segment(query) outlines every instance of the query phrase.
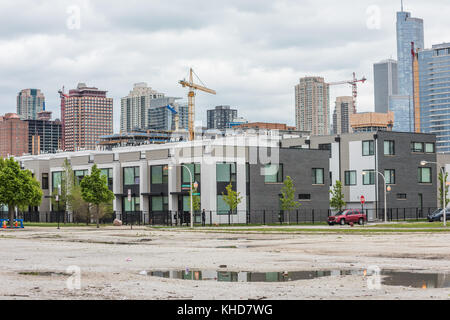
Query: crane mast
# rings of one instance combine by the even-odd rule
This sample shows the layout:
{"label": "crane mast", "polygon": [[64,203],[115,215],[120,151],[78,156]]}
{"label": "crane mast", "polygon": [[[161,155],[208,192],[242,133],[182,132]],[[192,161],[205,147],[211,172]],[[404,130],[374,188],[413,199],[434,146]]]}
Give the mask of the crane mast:
{"label": "crane mast", "polygon": [[188,97],[189,119],[189,140],[192,141],[195,139],[195,102],[196,90],[202,91],[208,93],[215,95],[216,91],[200,85],[194,83],[193,77],[194,73],[193,69],[191,67],[189,77],[189,81],[183,80],[179,81],[183,88],[187,87],[189,88]]}

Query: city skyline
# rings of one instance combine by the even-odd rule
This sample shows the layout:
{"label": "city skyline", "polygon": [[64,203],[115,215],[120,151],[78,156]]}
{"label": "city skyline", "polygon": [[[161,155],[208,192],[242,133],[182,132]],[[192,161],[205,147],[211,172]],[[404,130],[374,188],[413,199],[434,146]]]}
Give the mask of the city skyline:
{"label": "city skyline", "polygon": [[[290,125],[295,125],[295,107],[292,88],[302,76],[323,76],[327,82],[350,78],[353,71],[368,78],[368,82],[359,87],[359,111],[373,111],[373,63],[396,56],[395,20],[401,4],[378,0],[380,30],[369,22],[376,12],[370,1],[332,3],[310,4],[306,3],[261,1],[232,2],[212,6],[207,13],[190,12],[182,2],[174,9],[153,3],[136,6],[107,8],[106,2],[75,1],[56,3],[44,1],[39,5],[17,2],[0,4],[2,19],[9,24],[8,32],[0,35],[0,41],[6,50],[2,54],[3,68],[8,80],[3,80],[0,95],[0,113],[14,112],[16,93],[25,88],[40,88],[46,97],[46,109],[54,112],[54,118],[60,118],[58,89],[75,87],[78,82],[85,82],[105,89],[114,100],[114,132],[120,132],[120,98],[125,97],[133,84],[141,81],[168,95],[185,97],[187,92],[176,83],[187,74],[189,66],[193,66],[204,82],[218,91],[216,98],[198,94],[197,120],[206,125],[206,110],[218,105],[237,105],[240,114],[253,121],[263,121],[269,118]],[[406,1],[403,9],[425,20],[425,48],[449,40],[442,37],[446,30],[445,17],[447,8],[442,8],[437,1],[422,3],[418,1]],[[70,30],[67,26],[68,8],[78,5],[81,11],[81,29]],[[330,100],[351,94],[350,86],[330,89]],[[324,20],[326,16],[327,27],[315,27],[316,37],[310,38],[312,30],[308,23],[309,19]],[[177,48],[188,45],[192,48],[183,53]],[[188,24],[190,13],[196,15],[195,22]],[[159,42],[157,47],[144,44],[148,42]],[[175,23],[163,21],[170,15],[179,19],[167,19]],[[96,42],[102,34],[110,35]],[[357,11],[356,19],[348,19]],[[33,11],[41,13],[33,17]]]}

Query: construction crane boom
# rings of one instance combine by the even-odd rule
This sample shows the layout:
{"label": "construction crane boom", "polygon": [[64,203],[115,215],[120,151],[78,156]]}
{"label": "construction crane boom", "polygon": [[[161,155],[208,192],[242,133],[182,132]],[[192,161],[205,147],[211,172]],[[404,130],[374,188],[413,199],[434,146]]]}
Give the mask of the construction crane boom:
{"label": "construction crane boom", "polygon": [[358,82],[364,83],[368,80],[364,77],[363,78],[358,80],[356,77],[356,73],[353,73],[353,80],[349,80],[336,82],[329,83],[330,86],[338,85],[349,84],[352,86],[353,104],[353,113],[356,113],[357,111],[357,101],[358,91],[357,86]]}
{"label": "construction crane boom", "polygon": [[194,129],[195,121],[195,94],[196,96],[195,90],[203,91],[204,92],[215,95],[216,91],[194,83],[193,78],[194,72],[192,68],[190,70],[189,81],[184,80],[178,81],[184,88],[187,87],[189,88],[188,98],[189,114],[189,140],[192,141],[195,139],[195,127]]}

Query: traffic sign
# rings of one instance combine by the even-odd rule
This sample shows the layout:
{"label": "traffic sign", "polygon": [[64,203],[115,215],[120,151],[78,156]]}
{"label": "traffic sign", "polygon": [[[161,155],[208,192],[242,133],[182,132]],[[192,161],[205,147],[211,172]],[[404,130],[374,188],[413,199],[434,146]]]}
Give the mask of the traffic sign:
{"label": "traffic sign", "polygon": [[366,201],[364,196],[361,196],[360,200],[362,205],[364,205]]}

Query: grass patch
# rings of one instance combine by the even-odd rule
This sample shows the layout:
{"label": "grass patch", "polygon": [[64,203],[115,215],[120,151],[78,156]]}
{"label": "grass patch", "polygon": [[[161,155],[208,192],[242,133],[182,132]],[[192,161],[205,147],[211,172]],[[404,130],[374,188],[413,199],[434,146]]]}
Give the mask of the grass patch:
{"label": "grass patch", "polygon": [[439,222],[429,223],[431,222],[409,222],[405,223],[399,223],[383,225],[383,224],[371,226],[367,226],[370,228],[420,228],[424,229],[439,228],[444,228],[444,227],[443,223]]}

